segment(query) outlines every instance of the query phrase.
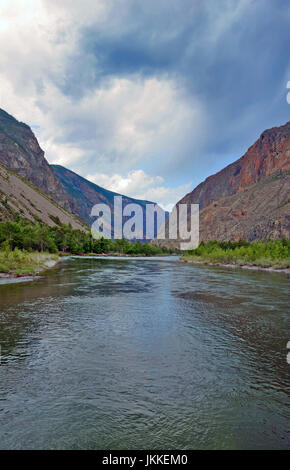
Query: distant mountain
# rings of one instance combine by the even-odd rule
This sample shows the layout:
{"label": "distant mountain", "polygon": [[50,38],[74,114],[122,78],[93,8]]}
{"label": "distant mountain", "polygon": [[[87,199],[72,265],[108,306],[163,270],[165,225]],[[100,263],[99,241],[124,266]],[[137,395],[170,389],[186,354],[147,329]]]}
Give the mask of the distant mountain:
{"label": "distant mountain", "polygon": [[25,219],[35,223],[42,222],[50,226],[54,226],[60,223],[67,224],[71,224],[73,229],[87,230],[86,226],[81,224],[77,219],[60,206],[48,196],[42,192],[30,182],[0,164],[0,221],[9,220],[13,221],[16,214],[20,215]]}
{"label": "distant mountain", "polygon": [[[139,204],[143,210],[143,220],[144,232],[146,229],[145,208],[146,204],[157,204],[150,201],[137,199],[126,196],[120,194],[103,188],[89,181],[70,170],[67,169],[59,165],[51,165],[56,175],[59,179],[67,192],[76,201],[82,217],[90,226],[93,220],[90,216],[92,208],[95,204],[103,203],[108,205],[113,212],[114,200],[114,196],[122,196],[123,209],[128,204]],[[123,223],[129,218],[123,217]],[[143,234],[139,234],[139,238],[143,238]],[[165,213],[165,217],[168,218],[168,213]]]}
{"label": "distant mountain", "polygon": [[89,181],[70,170],[59,165],[51,165],[55,173],[67,191],[75,200],[84,219],[90,224],[92,220],[90,216],[91,210],[94,205],[98,203],[103,203],[107,204],[112,208],[114,204],[114,196],[122,196],[123,200],[123,206],[132,203],[138,204],[145,208],[146,204],[153,204],[152,202],[144,200],[140,200],[125,196],[103,188]]}
{"label": "distant mountain", "polygon": [[41,149],[35,136],[29,126],[17,120],[0,108],[0,163],[4,164],[6,167],[27,179],[43,192],[54,199],[60,205],[80,218],[81,215],[75,202],[67,193],[59,180],[45,158],[43,150]]}
{"label": "distant mountain", "polygon": [[224,240],[237,240],[241,238],[249,240],[286,237],[290,237],[290,121],[283,126],[270,129],[263,132],[260,137],[248,150],[245,155],[216,174],[209,177],[178,202],[177,206],[182,203],[200,203],[200,239],[207,241],[211,239]]}

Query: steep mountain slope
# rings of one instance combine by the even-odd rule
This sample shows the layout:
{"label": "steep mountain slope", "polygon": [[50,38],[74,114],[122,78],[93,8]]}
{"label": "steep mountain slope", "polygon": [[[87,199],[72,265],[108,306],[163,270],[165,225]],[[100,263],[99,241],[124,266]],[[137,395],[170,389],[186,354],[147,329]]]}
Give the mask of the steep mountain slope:
{"label": "steep mountain slope", "polygon": [[[74,198],[77,203],[83,218],[89,225],[93,222],[90,216],[91,210],[94,205],[98,203],[106,203],[112,210],[114,203],[114,196],[122,196],[119,194],[105,189],[91,182],[71,171],[59,165],[52,165],[55,173],[62,183],[68,193]],[[123,206],[133,203],[138,204],[144,209],[147,204],[152,204],[152,202],[143,200],[139,200],[122,195]],[[145,224],[145,210],[144,213],[144,226]],[[127,219],[124,217],[123,221]]]}
{"label": "steep mountain slope", "polygon": [[200,210],[223,197],[232,195],[272,174],[275,170],[290,170],[290,121],[284,125],[267,130],[262,133],[260,137],[248,150],[245,155],[223,169],[219,172],[209,177],[177,203],[200,203]]}
{"label": "steep mountain slope", "polygon": [[[18,121],[13,117],[0,108],[0,162],[8,168],[32,183],[44,193],[53,199],[62,207],[77,217],[81,223],[84,222],[90,225],[93,221],[90,216],[92,207],[97,203],[107,203],[112,209],[114,201],[114,196],[121,196],[119,194],[112,192],[90,182],[71,171],[58,165],[49,165],[45,158],[44,153],[30,127],[25,124]],[[123,196],[123,207],[130,203],[138,203],[143,209],[148,201],[141,201],[129,197]],[[144,212],[144,226],[145,224],[145,210]],[[126,219],[127,218],[123,218],[123,223]]]}
{"label": "steep mountain slope", "polygon": [[27,179],[43,192],[54,199],[60,205],[77,216],[81,217],[76,202],[66,192],[64,188],[45,158],[44,153],[29,126],[16,120],[16,119],[0,108],[0,163],[4,164],[6,167]]}
{"label": "steep mountain slope", "polygon": [[271,238],[290,237],[290,121],[283,126],[270,129],[263,132],[260,137],[249,149],[245,155],[216,174],[211,176],[180,200],[177,204],[200,203],[200,239],[206,241],[211,239],[224,240],[237,240],[241,238],[249,240]]}
{"label": "steep mountain slope", "polygon": [[34,222],[43,222],[51,226],[57,225],[59,221],[65,224],[71,224],[73,229],[87,230],[87,228],[83,225],[73,216],[61,207],[54,201],[28,181],[0,164],[0,221],[7,220],[13,221],[15,214],[19,214],[24,218]]}
{"label": "steep mountain slope", "polygon": [[246,239],[250,241],[257,239],[278,238],[290,237],[290,172],[277,170],[269,176],[231,196],[220,199],[200,211],[200,239],[206,241],[214,239],[221,240],[233,240]]}

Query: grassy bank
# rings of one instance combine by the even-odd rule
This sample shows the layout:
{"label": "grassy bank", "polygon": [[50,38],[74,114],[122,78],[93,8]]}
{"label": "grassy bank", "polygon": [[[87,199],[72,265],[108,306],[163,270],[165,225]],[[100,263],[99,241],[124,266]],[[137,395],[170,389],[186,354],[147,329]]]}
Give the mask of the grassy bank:
{"label": "grassy bank", "polygon": [[59,258],[57,254],[34,252],[29,252],[15,248],[15,250],[13,251],[5,249],[6,250],[0,250],[0,273],[7,275],[14,275],[18,276],[35,274],[47,268],[52,266],[57,260]]}
{"label": "grassy bank", "polygon": [[207,243],[202,242],[197,249],[186,252],[181,258],[183,261],[200,263],[223,264],[228,264],[240,266],[251,266],[279,268],[290,268],[290,239],[282,239],[280,240],[271,240],[248,242],[243,240],[236,242],[225,242],[211,241]]}

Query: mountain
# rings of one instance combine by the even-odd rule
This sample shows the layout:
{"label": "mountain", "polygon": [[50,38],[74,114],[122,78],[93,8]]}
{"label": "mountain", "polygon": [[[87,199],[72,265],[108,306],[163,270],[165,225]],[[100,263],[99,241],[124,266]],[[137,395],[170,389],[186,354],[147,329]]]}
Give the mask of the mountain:
{"label": "mountain", "polygon": [[[90,216],[91,210],[94,205],[102,203],[106,204],[113,210],[115,196],[122,196],[123,207],[128,204],[136,204],[140,205],[143,211],[143,225],[145,231],[146,227],[145,208],[146,204],[156,204],[149,201],[135,199],[103,188],[89,181],[70,170],[67,169],[59,165],[52,165],[53,170],[61,182],[68,194],[70,194],[77,204],[83,219],[91,226],[92,220]],[[123,217],[123,223],[129,218],[127,217]],[[140,238],[143,238],[143,234],[139,234]],[[168,217],[168,213],[165,213],[165,217]]]}
{"label": "mountain", "polygon": [[282,126],[272,128],[263,132],[260,137],[248,150],[243,156],[217,173],[209,177],[183,198],[176,205],[183,204],[198,203],[200,207],[200,239],[206,241],[211,239],[224,240],[237,240],[241,238],[249,240],[286,237],[290,237],[290,121]]}
{"label": "mountain", "polygon": [[15,214],[19,214],[24,218],[34,222],[43,222],[51,226],[59,225],[59,223],[70,224],[74,229],[87,230],[87,227],[83,225],[73,216],[60,206],[48,196],[42,192],[30,182],[5,167],[4,165],[0,164],[0,221],[9,220],[13,221]]}
{"label": "mountain", "polygon": [[[284,125],[264,131],[259,138],[242,157],[222,170],[206,179],[176,204],[198,203],[200,207],[200,239],[206,241],[212,239],[225,240],[275,238],[290,237],[290,121]],[[59,217],[62,221],[70,219],[81,227],[83,222],[91,226],[92,220],[90,216],[92,207],[98,203],[106,203],[112,210],[115,196],[121,195],[107,190],[91,182],[71,171],[59,165],[49,165],[31,128],[0,109],[0,157],[1,171],[0,175],[2,196],[0,207],[3,216],[7,217],[7,204],[17,211],[35,220],[35,216],[52,223],[54,218]],[[130,203],[138,203],[143,209],[149,202],[123,196],[123,207]],[[61,217],[52,212],[52,206],[62,212]],[[40,199],[41,208],[37,202],[37,194]],[[142,223],[145,227],[145,210]],[[71,213],[79,219],[78,223]],[[7,169],[14,171],[10,174]],[[123,222],[128,219],[124,217]]]}
{"label": "mountain", "polygon": [[51,197],[61,206],[81,219],[81,215],[75,201],[66,191],[45,158],[43,150],[41,149],[35,136],[29,126],[17,120],[0,108],[0,162],[8,168],[31,182],[44,193]]}
{"label": "mountain", "polygon": [[[60,206],[78,218],[81,223],[85,223],[91,225],[93,221],[90,216],[92,207],[97,203],[106,203],[112,210],[114,201],[114,196],[122,196],[119,194],[105,189],[91,182],[71,171],[59,165],[49,165],[39,144],[35,136],[29,126],[17,120],[0,108],[0,163],[27,180],[52,199]],[[123,196],[123,207],[130,203],[137,203],[144,209],[146,204],[150,203],[150,201],[139,200],[125,196]],[[145,211],[143,211],[143,223],[145,227]],[[129,218],[124,217],[123,222]]]}
{"label": "mountain", "polygon": [[103,188],[89,181],[70,170],[59,165],[51,165],[55,173],[67,191],[75,200],[80,210],[82,216],[89,225],[92,220],[90,215],[93,205],[101,203],[108,204],[111,209],[113,208],[115,196],[122,196],[123,200],[123,206],[132,203],[139,204],[143,208],[145,208],[146,204],[152,204],[152,202],[144,200],[140,200],[128,197]]}

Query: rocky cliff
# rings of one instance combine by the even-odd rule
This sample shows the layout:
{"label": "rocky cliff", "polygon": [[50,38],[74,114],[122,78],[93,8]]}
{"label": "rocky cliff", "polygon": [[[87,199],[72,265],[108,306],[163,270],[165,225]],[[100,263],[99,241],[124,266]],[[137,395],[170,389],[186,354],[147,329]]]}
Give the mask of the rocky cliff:
{"label": "rocky cliff", "polygon": [[222,198],[233,195],[247,187],[260,181],[278,170],[282,172],[290,169],[290,120],[287,124],[264,131],[259,138],[248,150],[242,157],[226,167],[219,172],[209,177],[177,203],[199,203],[201,209]]}
{"label": "rocky cliff", "polygon": [[244,188],[238,192],[230,196],[222,198],[206,207],[200,211],[200,239],[206,241],[214,239],[221,240],[234,240],[245,239],[250,241],[271,238],[286,238],[290,237],[290,172],[286,170],[284,171],[278,170],[269,176],[262,179],[257,183]]}
{"label": "rocky cliff", "polygon": [[260,137],[248,150],[243,156],[216,174],[209,177],[176,204],[182,204],[198,203],[200,207],[200,239],[206,241],[211,239],[224,240],[236,240],[243,238],[248,240],[286,237],[290,237],[290,121],[283,126],[270,129],[263,132]]}

